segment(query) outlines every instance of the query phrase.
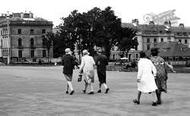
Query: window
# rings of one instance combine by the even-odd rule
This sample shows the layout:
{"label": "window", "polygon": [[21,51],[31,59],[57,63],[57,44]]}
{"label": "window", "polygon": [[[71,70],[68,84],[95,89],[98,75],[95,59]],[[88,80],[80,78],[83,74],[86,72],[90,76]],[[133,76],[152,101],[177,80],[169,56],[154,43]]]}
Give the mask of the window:
{"label": "window", "polygon": [[157,39],[155,37],[154,39],[154,43],[157,43]]}
{"label": "window", "polygon": [[43,54],[42,52],[43,57],[46,57],[46,50],[43,50]]}
{"label": "window", "polygon": [[171,41],[171,37],[166,38],[169,40],[167,41]]}
{"label": "window", "polygon": [[42,46],[45,47],[46,43],[46,39],[44,37],[42,40]]}
{"label": "window", "polygon": [[22,58],[22,50],[19,50],[18,53],[18,57],[21,58]]}
{"label": "window", "polygon": [[180,38],[179,40],[177,41],[181,43],[182,42]]}
{"label": "window", "polygon": [[31,50],[31,51],[30,55],[32,59],[34,56],[34,50]]}
{"label": "window", "polygon": [[42,34],[45,34],[46,32],[46,30],[44,29],[42,29]]}
{"label": "window", "polygon": [[30,29],[30,34],[33,35],[34,34],[34,30],[32,29]]}
{"label": "window", "polygon": [[188,42],[186,38],[185,40],[185,44],[189,43]]}
{"label": "window", "polygon": [[30,46],[33,47],[34,47],[34,39],[32,37],[30,41]]}
{"label": "window", "polygon": [[22,39],[20,37],[18,40],[18,46],[21,47],[22,45]]}
{"label": "window", "polygon": [[18,29],[18,34],[22,34],[22,30],[20,29]]}
{"label": "window", "polygon": [[150,43],[150,38],[147,38],[147,43]]}
{"label": "window", "polygon": [[164,40],[165,39],[161,38],[161,42],[164,42]]}
{"label": "window", "polygon": [[150,49],[150,45],[147,45],[147,50],[149,50]]}

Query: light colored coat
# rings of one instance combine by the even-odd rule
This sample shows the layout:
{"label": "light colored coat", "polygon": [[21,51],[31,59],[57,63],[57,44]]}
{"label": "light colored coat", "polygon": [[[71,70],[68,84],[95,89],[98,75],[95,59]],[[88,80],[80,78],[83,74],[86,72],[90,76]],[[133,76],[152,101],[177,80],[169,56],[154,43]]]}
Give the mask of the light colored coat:
{"label": "light colored coat", "polygon": [[140,91],[144,93],[152,92],[156,90],[157,88],[155,81],[155,77],[157,72],[156,73],[156,69],[155,67],[151,61],[152,60],[150,60],[146,58],[140,58],[139,62],[138,63],[138,70],[137,79],[140,79],[140,82],[137,83],[138,89]]}
{"label": "light colored coat", "polygon": [[85,54],[82,58],[80,69],[80,71],[83,70],[84,75],[85,79],[88,83],[93,82],[94,82],[94,70],[95,62],[92,56],[86,55]]}

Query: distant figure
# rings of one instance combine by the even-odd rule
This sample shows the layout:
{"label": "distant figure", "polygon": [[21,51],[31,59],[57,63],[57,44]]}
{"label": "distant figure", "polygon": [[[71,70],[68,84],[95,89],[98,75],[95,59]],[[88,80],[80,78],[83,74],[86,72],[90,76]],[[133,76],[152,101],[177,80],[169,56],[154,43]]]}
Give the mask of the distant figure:
{"label": "distant figure", "polygon": [[71,91],[70,94],[71,96],[74,92],[74,90],[71,82],[72,80],[74,66],[76,65],[75,60],[75,59],[72,55],[72,50],[71,52],[70,48],[66,48],[65,51],[66,54],[62,57],[63,72],[64,75],[67,81],[67,85],[66,94],[70,93],[69,92],[68,93],[69,87]]}
{"label": "distant figure", "polygon": [[138,62],[138,69],[137,80],[138,94],[137,99],[133,100],[134,103],[139,104],[140,104],[140,101],[141,93],[152,93],[153,97],[153,101],[152,106],[156,106],[157,105],[156,102],[156,96],[155,92],[157,88],[155,81],[156,71],[156,69],[152,62],[147,58],[145,53],[144,52],[140,52],[140,60]]}
{"label": "distant figure", "polygon": [[106,90],[105,93],[108,93],[109,89],[107,85],[106,84],[106,67],[108,64],[108,58],[104,55],[102,54],[102,50],[98,50],[97,53],[98,55],[96,59],[97,71],[97,73],[99,81],[99,90],[96,92],[101,93],[101,87],[103,84]]}
{"label": "distant figure", "polygon": [[165,62],[165,61],[162,57],[158,56],[159,51],[158,50],[157,48],[152,48],[151,51],[151,60],[155,66],[157,70],[157,72],[156,79],[155,79],[158,89],[156,92],[157,96],[157,104],[161,105],[160,104],[162,103],[161,98],[161,92],[163,92],[167,93],[167,78],[168,80],[167,70],[168,68],[172,70],[174,73],[175,71],[173,70],[173,66]]}
{"label": "distant figure", "polygon": [[87,87],[90,86],[90,90],[91,89],[89,93],[87,94],[94,94],[93,85],[92,85],[94,82],[94,70],[95,62],[92,56],[89,56],[89,52],[87,50],[83,50],[83,56],[81,61],[81,65],[79,71],[80,69],[80,73],[83,73],[84,77],[85,87],[83,91],[83,93],[86,93]]}

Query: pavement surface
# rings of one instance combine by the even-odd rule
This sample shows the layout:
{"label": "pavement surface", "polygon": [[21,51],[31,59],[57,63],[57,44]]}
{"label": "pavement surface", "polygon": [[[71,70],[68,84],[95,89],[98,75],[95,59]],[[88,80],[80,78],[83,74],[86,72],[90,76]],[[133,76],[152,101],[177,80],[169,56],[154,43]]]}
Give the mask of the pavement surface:
{"label": "pavement surface", "polygon": [[[62,74],[62,67],[60,66],[47,67],[7,66],[0,66],[0,116],[190,116],[190,73],[169,73],[168,88],[168,93],[163,95],[163,104],[155,107],[151,106],[152,102],[152,96],[148,94],[143,94],[140,105],[134,105],[132,101],[137,95],[136,78],[137,72],[127,72],[107,71],[107,83],[110,88],[109,94],[104,94],[105,89],[103,88],[101,93],[95,93],[94,95],[82,94],[83,82],[77,82],[78,74],[78,70],[74,71],[73,83],[75,91],[74,95],[69,95],[65,94],[66,84],[65,79]],[[94,90],[97,91],[98,89],[98,80],[96,75],[94,86]]]}

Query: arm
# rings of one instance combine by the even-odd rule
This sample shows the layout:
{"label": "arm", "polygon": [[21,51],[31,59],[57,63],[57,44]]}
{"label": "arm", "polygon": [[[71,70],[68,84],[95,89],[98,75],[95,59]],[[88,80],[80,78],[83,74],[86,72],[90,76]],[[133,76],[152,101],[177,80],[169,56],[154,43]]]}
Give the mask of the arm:
{"label": "arm", "polygon": [[137,78],[137,82],[140,82],[141,77],[143,73],[143,67],[140,60],[139,59],[138,65],[138,69]]}
{"label": "arm", "polygon": [[151,65],[152,69],[152,71],[155,78],[157,73],[157,72],[156,68],[152,62],[151,63],[152,67]]}
{"label": "arm", "polygon": [[85,65],[83,57],[82,56],[81,63],[79,71],[81,74],[84,67],[84,65]]}
{"label": "arm", "polygon": [[172,72],[176,72],[173,67],[173,66],[169,64],[166,62],[165,63],[165,64]]}

